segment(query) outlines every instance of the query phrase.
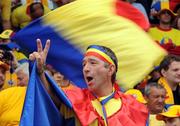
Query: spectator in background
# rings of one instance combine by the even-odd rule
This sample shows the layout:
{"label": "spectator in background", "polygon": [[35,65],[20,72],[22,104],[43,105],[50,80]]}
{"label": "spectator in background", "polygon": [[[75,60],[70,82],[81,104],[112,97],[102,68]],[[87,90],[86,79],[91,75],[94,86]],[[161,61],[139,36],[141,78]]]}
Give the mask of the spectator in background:
{"label": "spectator in background", "polygon": [[61,74],[61,73],[57,71],[50,65],[46,65],[46,71],[47,71],[49,75],[51,75],[56,82],[58,86],[62,88],[63,90],[73,88],[73,85],[71,81],[65,78],[65,76]]}
{"label": "spectator in background", "polygon": [[180,3],[178,4],[177,4],[173,11],[173,12],[177,14],[177,16],[180,16]]}
{"label": "spectator in background", "polygon": [[[19,64],[28,63],[28,59],[27,58],[20,50],[20,48],[16,43],[12,42],[11,42],[10,38],[14,35],[14,32],[11,30],[7,30],[3,31],[0,35],[0,49],[6,50],[7,51],[11,51],[13,55]],[[29,69],[28,67],[27,69]]]}
{"label": "spectator in background", "polygon": [[9,29],[11,29],[10,14],[11,16],[11,0],[0,0],[0,13],[1,21],[0,22],[2,22],[2,24],[1,24],[3,28],[2,30]]}
{"label": "spectator in background", "polygon": [[165,126],[180,126],[180,105],[173,105],[169,107],[168,110],[162,113],[160,113],[155,117],[159,120],[163,120],[166,124]]}
{"label": "spectator in background", "polygon": [[18,126],[20,121],[22,111],[25,97],[26,92],[26,88],[28,87],[24,86],[22,87],[12,87],[4,90],[0,92],[0,126]]}
{"label": "spectator in background", "polygon": [[[24,82],[20,81],[19,84],[21,87],[12,87],[7,89],[3,89],[4,90],[0,92],[0,126],[13,126],[11,125],[15,126],[19,125],[21,114],[24,102],[25,95],[26,93],[26,88],[27,82],[25,79]],[[2,90],[2,86],[4,84],[5,78],[5,73],[8,69],[9,71],[9,66],[5,63],[1,61],[6,61],[10,58],[6,58],[9,57],[6,55],[11,53],[3,54],[6,53],[2,50],[0,50],[1,51],[0,56],[0,90]],[[20,66],[17,70],[17,73],[21,71]],[[25,76],[21,74],[21,77],[25,78]],[[22,85],[21,82],[23,83],[24,84],[23,88]],[[20,77],[20,74],[18,74],[18,77]],[[21,66],[21,68],[25,68],[23,67]],[[10,59],[12,59],[11,57]]]}
{"label": "spectator in background", "polygon": [[179,37],[180,32],[176,29],[172,28],[172,23],[174,19],[175,15],[168,9],[162,9],[161,11],[160,9],[160,13],[159,11],[157,15],[159,19],[159,21],[160,21],[158,26],[150,28],[150,30],[148,32],[149,34],[156,42],[161,44],[166,43],[174,43],[176,45],[180,45],[180,35]]}
{"label": "spectator in background", "polygon": [[146,104],[149,111],[149,122],[148,120],[149,126],[163,126],[165,125],[163,121],[160,121],[156,120],[156,114],[163,112],[165,108],[165,101],[166,95],[166,91],[163,86],[162,86],[157,83],[153,82],[154,83],[148,83],[145,88],[144,95],[145,98],[147,102],[147,104]]}
{"label": "spectator in background", "polygon": [[[30,22],[36,18],[38,18],[38,17],[46,14],[51,11],[49,8],[43,5],[41,4],[43,3],[37,2],[33,3],[29,4],[31,5],[24,5],[20,6],[13,10],[11,17],[12,25],[16,30],[22,29],[23,28],[29,24]],[[30,8],[31,6],[31,10]]]}
{"label": "spectator in background", "polygon": [[[0,60],[0,91],[4,89],[3,88],[5,80],[6,71],[9,70],[9,65]],[[1,59],[1,55],[0,53],[0,57]]]}
{"label": "spectator in background", "polygon": [[178,29],[179,31],[180,29],[180,14],[179,17],[178,15],[174,21],[174,25],[173,23],[174,28]]}
{"label": "spectator in background", "polygon": [[15,71],[15,72],[17,75],[17,86],[27,86],[28,85],[29,77],[29,70],[25,69],[28,67],[26,65],[28,64],[23,64],[19,66]]}
{"label": "spectator in background", "polygon": [[4,83],[2,89],[4,89],[14,86],[16,86],[17,82],[17,77],[15,73],[13,73],[13,67],[12,67],[14,63],[13,64],[14,60],[12,53],[6,50],[0,49],[0,60],[5,63],[9,65],[9,69],[7,70],[6,71],[4,75],[5,77]]}
{"label": "spectator in background", "polygon": [[160,72],[162,76],[158,81],[158,83],[162,85],[166,90],[167,94],[166,99],[166,104],[176,104],[180,105],[180,99],[179,101],[180,97],[180,57],[178,56],[173,55],[170,55],[166,56],[160,64],[160,67],[159,65]]}
{"label": "spectator in background", "polygon": [[34,20],[44,15],[44,8],[43,4],[39,2],[37,2],[30,4],[29,7],[30,16],[32,20]]}

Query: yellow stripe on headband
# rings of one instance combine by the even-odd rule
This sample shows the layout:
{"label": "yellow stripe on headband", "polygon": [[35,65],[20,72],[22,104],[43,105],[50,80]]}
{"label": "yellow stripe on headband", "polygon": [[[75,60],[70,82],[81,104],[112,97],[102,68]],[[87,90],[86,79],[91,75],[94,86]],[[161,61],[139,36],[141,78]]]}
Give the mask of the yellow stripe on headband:
{"label": "yellow stripe on headband", "polygon": [[101,56],[105,59],[111,64],[115,65],[113,61],[108,55],[103,52],[99,50],[94,48],[91,48],[87,50],[86,53],[86,54],[92,52],[99,54]]}

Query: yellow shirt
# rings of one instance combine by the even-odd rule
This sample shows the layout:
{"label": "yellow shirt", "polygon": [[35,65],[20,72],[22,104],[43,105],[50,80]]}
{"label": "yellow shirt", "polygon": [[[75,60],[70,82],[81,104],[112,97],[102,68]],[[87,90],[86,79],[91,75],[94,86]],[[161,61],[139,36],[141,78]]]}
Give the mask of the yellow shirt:
{"label": "yellow shirt", "polygon": [[148,32],[149,34],[152,38],[154,40],[157,42],[162,43],[160,42],[169,43],[167,42],[172,41],[174,44],[179,46],[180,44],[180,31],[173,28],[169,30],[163,30],[157,27],[152,27],[154,28],[150,28],[150,30]]}
{"label": "yellow shirt", "polygon": [[0,92],[0,126],[18,126],[19,124],[20,119],[24,102],[26,91],[26,87],[11,87],[13,88],[9,88]]}
{"label": "yellow shirt", "polygon": [[[27,9],[27,5],[23,5],[19,7],[14,10],[11,15],[12,23],[13,26],[16,27],[20,27],[21,29],[28,25],[31,21],[31,17],[27,14],[27,10],[25,9]],[[44,14],[46,14],[51,11],[48,7],[44,6]]]}
{"label": "yellow shirt", "polygon": [[149,126],[165,126],[165,125],[164,121],[160,121],[156,119],[156,115],[150,114],[149,119]]}
{"label": "yellow shirt", "polygon": [[2,18],[2,20],[10,20],[11,10],[11,0],[0,0],[0,10]]}
{"label": "yellow shirt", "polygon": [[13,50],[13,53],[17,60],[18,61],[24,60],[28,60],[28,59],[23,53],[16,50]]}
{"label": "yellow shirt", "polygon": [[[16,73],[10,74],[9,70],[7,73],[6,71],[5,81],[3,86],[3,90],[7,88],[14,87],[12,86],[17,86],[17,74]],[[13,84],[10,83],[11,81],[12,83]]]}

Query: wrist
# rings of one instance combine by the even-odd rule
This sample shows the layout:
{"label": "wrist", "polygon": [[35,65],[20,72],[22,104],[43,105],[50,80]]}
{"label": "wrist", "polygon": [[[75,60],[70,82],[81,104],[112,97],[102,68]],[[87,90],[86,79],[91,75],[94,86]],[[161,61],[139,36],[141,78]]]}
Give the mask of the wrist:
{"label": "wrist", "polygon": [[42,65],[44,66],[40,69],[39,68],[37,72],[40,76],[41,75],[45,72],[46,68],[46,65]]}

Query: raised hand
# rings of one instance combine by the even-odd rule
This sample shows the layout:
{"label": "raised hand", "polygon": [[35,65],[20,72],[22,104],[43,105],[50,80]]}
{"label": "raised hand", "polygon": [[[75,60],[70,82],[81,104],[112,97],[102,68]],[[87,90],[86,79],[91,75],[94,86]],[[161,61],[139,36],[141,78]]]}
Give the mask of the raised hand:
{"label": "raised hand", "polygon": [[47,55],[50,47],[50,40],[47,40],[45,46],[43,50],[42,44],[40,39],[37,39],[37,52],[34,52],[29,55],[29,59],[33,61],[34,60],[38,61],[37,62],[37,68],[39,73],[43,73],[44,71],[44,66],[46,62]]}

